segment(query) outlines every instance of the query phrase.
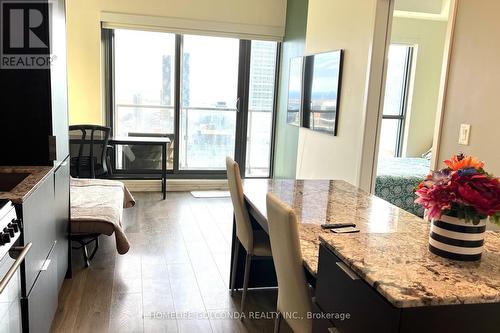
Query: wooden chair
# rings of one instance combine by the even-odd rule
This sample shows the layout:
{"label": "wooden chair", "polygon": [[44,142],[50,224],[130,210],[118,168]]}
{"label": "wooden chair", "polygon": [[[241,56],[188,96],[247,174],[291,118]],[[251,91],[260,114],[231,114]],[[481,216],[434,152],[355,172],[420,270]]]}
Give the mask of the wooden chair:
{"label": "wooden chair", "polygon": [[245,308],[245,303],[248,286],[251,262],[253,257],[270,257],[272,256],[269,238],[264,230],[258,231],[253,229],[247,209],[244,202],[244,197],[239,167],[237,163],[229,157],[226,158],[227,174],[229,188],[233,205],[236,224],[236,235],[238,239],[235,243],[234,248],[234,256],[232,270],[231,289],[234,293],[235,287],[236,268],[238,261],[238,255],[240,243],[246,250],[246,255],[242,296],[241,301],[241,311],[244,312]]}
{"label": "wooden chair", "polygon": [[[284,317],[286,321],[294,333],[310,333],[312,330],[312,320],[307,318],[307,314],[312,311],[312,299],[310,295],[308,282],[307,284],[304,270],[296,217],[292,209],[281,202],[277,197],[270,193],[268,193],[266,198],[267,202],[267,213],[269,228],[269,232],[273,257],[278,281],[278,292],[277,309],[278,315],[275,324],[274,333],[279,332],[281,322]],[[290,314],[295,314],[302,319],[299,319],[292,316],[283,316],[283,313]]]}

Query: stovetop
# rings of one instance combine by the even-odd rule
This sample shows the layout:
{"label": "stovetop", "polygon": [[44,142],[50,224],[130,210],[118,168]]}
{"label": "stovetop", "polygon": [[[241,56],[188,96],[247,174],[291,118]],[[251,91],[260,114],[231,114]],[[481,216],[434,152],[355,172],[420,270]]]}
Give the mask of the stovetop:
{"label": "stovetop", "polygon": [[16,242],[21,234],[22,223],[17,217],[16,213],[15,208],[11,202],[5,200],[1,200],[0,203],[0,260]]}

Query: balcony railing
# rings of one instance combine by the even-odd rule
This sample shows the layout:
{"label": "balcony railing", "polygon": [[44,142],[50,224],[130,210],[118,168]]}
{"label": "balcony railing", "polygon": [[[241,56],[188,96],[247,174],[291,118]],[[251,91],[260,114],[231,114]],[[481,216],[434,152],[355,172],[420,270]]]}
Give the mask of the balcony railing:
{"label": "balcony railing", "polygon": [[[226,155],[231,155],[234,151],[236,124],[236,108],[218,107],[201,107],[191,106],[181,108],[179,153],[179,162],[182,169],[188,169],[220,170],[225,168],[224,159]],[[116,105],[116,134],[125,136],[132,132],[174,134],[174,106],[147,104],[133,104],[121,103]],[[253,138],[247,137],[247,150],[250,156],[260,155],[250,153],[255,149],[269,146],[270,134],[265,137]],[[254,133],[253,127],[259,124],[251,119],[258,114],[268,113],[271,117],[271,112],[262,110],[250,110],[247,134]],[[257,158],[256,165],[252,164],[252,159],[247,159],[247,170],[256,170],[268,168],[268,166],[264,166],[262,158]],[[120,112],[128,112],[132,109],[144,111],[145,117],[130,114],[127,121],[120,121]],[[170,115],[165,118],[161,119],[159,114],[156,118],[146,119],[151,116],[150,112],[159,110],[169,110]],[[208,121],[200,118],[203,112],[207,113]],[[224,113],[218,120],[216,113]],[[172,160],[167,167],[172,168]],[[162,120],[168,124],[159,124]],[[227,118],[233,112],[233,117]],[[172,151],[168,156],[174,156]],[[173,143],[170,148],[173,149]]]}

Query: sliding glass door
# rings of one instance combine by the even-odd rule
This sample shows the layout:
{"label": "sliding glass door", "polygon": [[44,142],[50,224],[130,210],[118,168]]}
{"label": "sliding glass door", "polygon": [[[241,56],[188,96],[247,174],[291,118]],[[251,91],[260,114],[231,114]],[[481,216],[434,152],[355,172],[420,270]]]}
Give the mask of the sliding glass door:
{"label": "sliding glass door", "polygon": [[[174,89],[175,43],[175,35],[166,33],[150,32],[131,30],[115,30],[114,35],[114,95],[113,134],[120,137],[139,136],[167,136],[173,138],[175,123],[174,101],[175,97]],[[131,146],[118,146],[115,156],[117,169],[126,170],[161,169],[161,151],[159,147]],[[173,170],[173,147],[170,147],[167,162],[167,169]]]}
{"label": "sliding glass door", "polygon": [[230,156],[234,158],[235,148],[238,89],[239,39],[201,36],[184,35],[183,42],[181,85],[179,168],[183,170],[225,170],[225,157]]}
{"label": "sliding glass door", "polygon": [[273,114],[275,99],[275,82],[277,51],[276,43],[265,41],[251,41],[251,48],[249,81],[247,135],[246,140],[245,177],[268,177],[270,172],[270,167],[272,147]]}
{"label": "sliding glass door", "polygon": [[[108,117],[114,136],[158,136],[169,137],[172,142],[168,154],[167,166],[171,173],[183,178],[194,177],[225,177],[225,157],[230,156],[239,161],[244,177],[271,177],[271,169],[278,46],[278,42],[241,40],[236,38],[172,34],[168,33],[119,29],[111,30],[103,29],[105,48],[107,81]],[[116,166],[119,171],[161,169],[161,152],[154,147],[123,146],[115,154]]]}

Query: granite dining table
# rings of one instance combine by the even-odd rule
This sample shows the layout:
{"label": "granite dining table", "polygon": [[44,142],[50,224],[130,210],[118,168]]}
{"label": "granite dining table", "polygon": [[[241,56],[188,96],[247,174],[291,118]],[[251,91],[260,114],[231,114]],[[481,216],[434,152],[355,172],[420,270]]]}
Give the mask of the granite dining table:
{"label": "granite dining table", "polygon": [[[429,222],[405,211],[375,196],[344,181],[330,180],[246,179],[243,184],[244,194],[247,207],[255,225],[267,231],[266,193],[271,192],[292,208],[297,217],[303,261],[307,273],[314,279],[318,272],[318,261],[320,244],[330,250],[350,269],[396,308],[422,307],[438,305],[500,303],[500,233],[487,230],[483,256],[479,262],[463,262],[450,260],[439,257],[428,251]],[[255,264],[256,273],[250,277],[257,279],[254,283],[250,280],[249,286],[259,287],[275,285],[271,263]],[[321,224],[353,222],[361,232],[350,234],[336,234],[321,228]],[[261,274],[270,277],[264,279]]]}

